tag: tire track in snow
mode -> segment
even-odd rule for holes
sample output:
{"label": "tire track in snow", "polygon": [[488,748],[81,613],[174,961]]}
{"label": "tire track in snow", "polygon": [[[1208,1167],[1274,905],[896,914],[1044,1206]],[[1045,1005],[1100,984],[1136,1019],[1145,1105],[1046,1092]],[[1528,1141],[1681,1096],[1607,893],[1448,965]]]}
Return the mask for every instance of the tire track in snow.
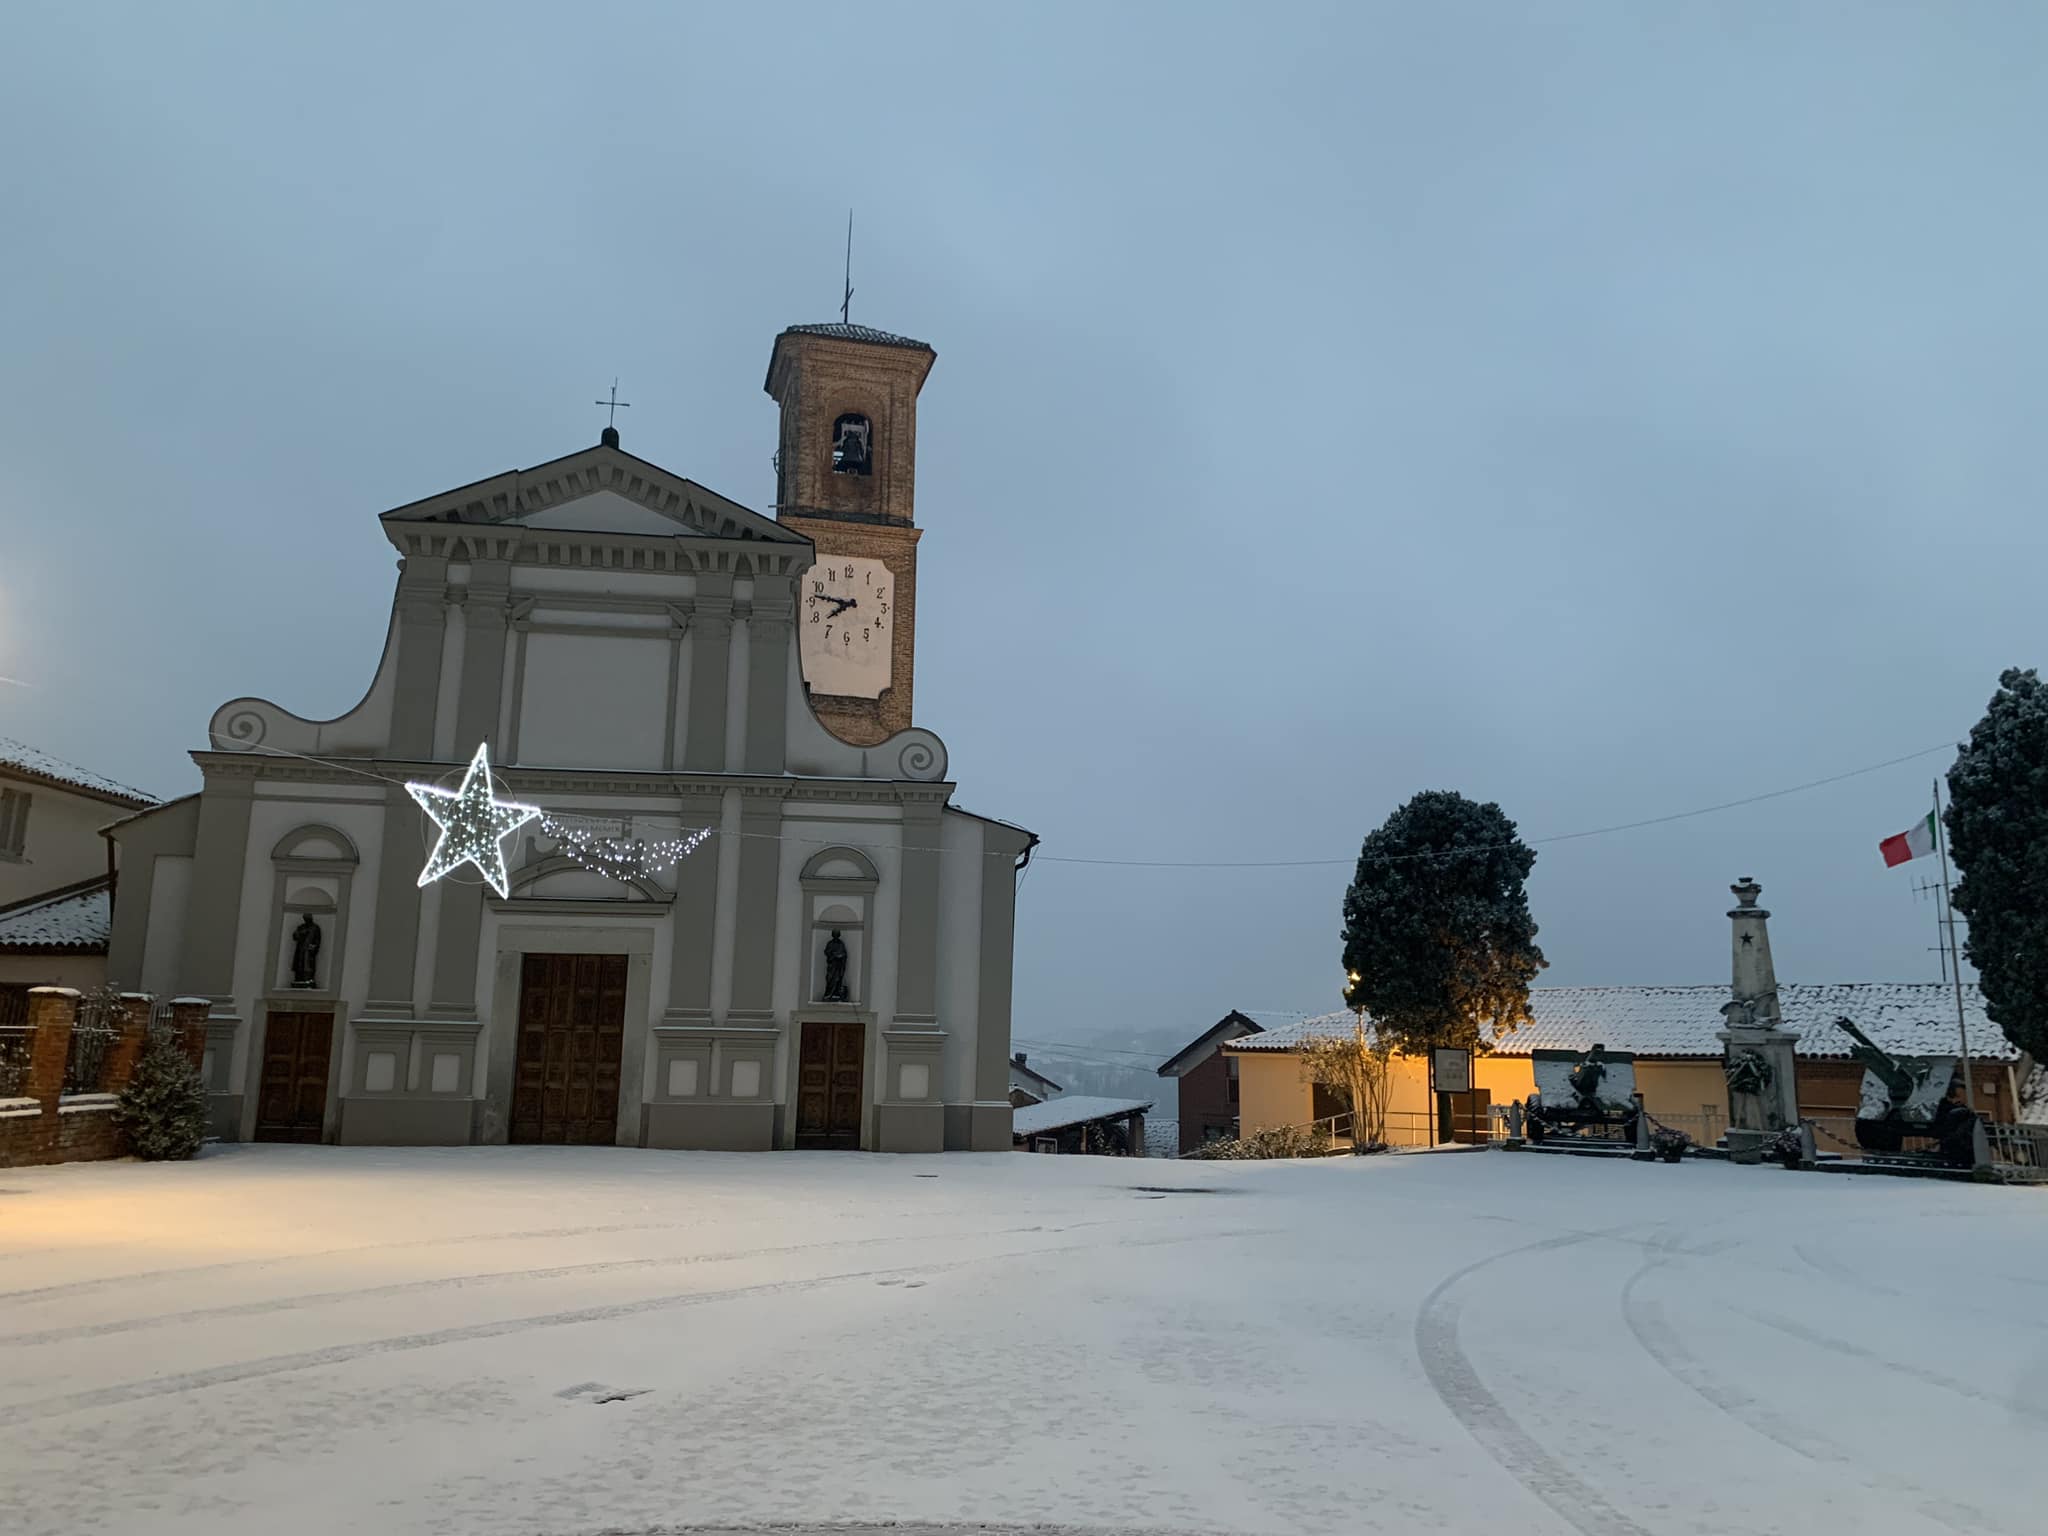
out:
{"label": "tire track in snow", "polygon": [[[12,1405],[1,1411],[9,1422],[49,1418],[80,1411],[109,1407],[378,1356],[507,1336],[541,1329],[569,1326],[757,1296],[802,1292],[855,1281],[952,1273],[985,1264],[1089,1250],[1100,1245],[1085,1242],[1022,1248],[958,1260],[861,1270],[712,1290],[691,1291],[504,1320],[464,1325],[280,1355]],[[1116,1250],[1273,1236],[1274,1228],[1196,1233],[1115,1243]]]}
{"label": "tire track in snow", "polygon": [[1744,1316],[1812,1346],[1878,1366],[1892,1372],[2023,1417],[2048,1421],[2048,1404],[2032,1402],[2017,1394],[2011,1396],[1996,1394],[1940,1372],[1891,1359],[1855,1343],[1825,1334],[1778,1314],[1742,1307],[1734,1309]]}
{"label": "tire track in snow", "polygon": [[1457,1336],[1460,1308],[1454,1289],[1471,1274],[1507,1259],[1571,1246],[1612,1235],[1608,1232],[1578,1232],[1507,1250],[1463,1267],[1444,1279],[1423,1301],[1415,1325],[1416,1349],[1431,1388],[1483,1450],[1525,1489],[1585,1536],[1652,1536],[1648,1530],[1620,1512],[1531,1437],[1500,1400],[1484,1386]]}
{"label": "tire track in snow", "polygon": [[2006,1532],[2010,1529],[1984,1512],[1953,1498],[1939,1499],[1917,1485],[1894,1476],[1855,1455],[1799,1417],[1782,1412],[1718,1374],[1687,1349],[1655,1300],[1643,1297],[1640,1283],[1684,1255],[1674,1235],[1666,1235],[1653,1244],[1651,1254],[1624,1284],[1621,1295],[1623,1315],[1638,1344],[1672,1377],[1761,1437],[1815,1463],[1843,1467],[1860,1479],[1912,1501],[1925,1518],[1961,1534],[1976,1531]]}
{"label": "tire track in snow", "polygon": [[696,1254],[653,1256],[533,1268],[480,1272],[271,1298],[101,1322],[76,1324],[0,1335],[0,1346],[32,1346],[209,1320],[262,1315],[373,1298],[388,1298],[501,1282],[542,1281],[562,1278],[773,1257],[824,1249],[850,1249],[915,1241],[935,1241],[953,1237],[998,1238],[1049,1230],[1060,1232],[1110,1224],[1105,1221],[1068,1223],[1056,1228],[1034,1225],[979,1232],[893,1235]]}
{"label": "tire track in snow", "polygon": [[675,1230],[691,1224],[683,1222],[643,1222],[543,1229],[519,1232],[440,1236],[339,1247],[200,1265],[155,1269],[0,1292],[0,1302],[17,1303],[81,1295],[144,1281],[183,1277],[374,1252],[473,1243],[550,1239],[621,1232]]}

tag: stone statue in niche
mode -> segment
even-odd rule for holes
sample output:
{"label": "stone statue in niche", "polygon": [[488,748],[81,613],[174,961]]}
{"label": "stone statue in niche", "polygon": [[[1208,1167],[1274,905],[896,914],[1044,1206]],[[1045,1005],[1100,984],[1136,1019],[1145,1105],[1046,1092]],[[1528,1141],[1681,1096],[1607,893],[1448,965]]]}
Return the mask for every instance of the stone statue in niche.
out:
{"label": "stone statue in niche", "polygon": [[309,989],[317,986],[318,957],[323,938],[320,927],[311,913],[305,913],[292,935],[291,985],[295,988]]}
{"label": "stone statue in niche", "polygon": [[834,928],[824,948],[825,973],[820,1002],[841,1003],[850,1001],[847,977],[849,952],[839,929]]}

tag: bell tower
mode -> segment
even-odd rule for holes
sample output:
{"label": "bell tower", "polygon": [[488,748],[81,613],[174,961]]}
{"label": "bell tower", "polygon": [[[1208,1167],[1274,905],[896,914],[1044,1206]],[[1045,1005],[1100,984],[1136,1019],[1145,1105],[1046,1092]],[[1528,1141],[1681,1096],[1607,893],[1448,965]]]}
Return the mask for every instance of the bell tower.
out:
{"label": "bell tower", "polygon": [[849,322],[791,326],[776,337],[764,387],[780,408],[776,519],[812,540],[819,560],[804,577],[796,618],[805,683],[815,715],[838,737],[858,746],[875,744],[912,724],[917,528],[914,507],[917,397],[936,357],[929,344]]}

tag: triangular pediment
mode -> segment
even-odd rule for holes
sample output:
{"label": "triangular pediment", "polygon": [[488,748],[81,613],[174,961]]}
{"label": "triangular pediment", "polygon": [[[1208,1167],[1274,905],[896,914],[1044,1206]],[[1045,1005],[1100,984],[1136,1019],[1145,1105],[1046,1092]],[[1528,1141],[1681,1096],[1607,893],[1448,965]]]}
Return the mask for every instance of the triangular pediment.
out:
{"label": "triangular pediment", "polygon": [[387,511],[383,521],[453,523],[587,533],[665,537],[684,536],[800,544],[803,536],[699,484],[605,443],[529,469],[515,470]]}
{"label": "triangular pediment", "polygon": [[677,510],[643,504],[612,491],[605,490],[517,513],[499,520],[500,524],[558,531],[706,537],[702,530],[691,526]]}

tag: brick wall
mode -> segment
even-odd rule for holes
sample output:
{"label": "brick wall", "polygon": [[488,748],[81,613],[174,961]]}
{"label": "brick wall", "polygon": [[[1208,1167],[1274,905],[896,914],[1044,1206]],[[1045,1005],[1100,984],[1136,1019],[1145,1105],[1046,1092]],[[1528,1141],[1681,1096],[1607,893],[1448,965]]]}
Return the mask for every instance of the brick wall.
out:
{"label": "brick wall", "polygon": [[[113,1101],[126,1086],[143,1049],[153,1001],[147,994],[124,994],[115,1017],[118,1033],[107,1049],[102,1076],[102,1093],[67,1096],[62,1089],[80,1002],[78,991],[59,987],[37,987],[29,993],[28,1024],[30,1031],[26,1078],[17,1097],[0,1101],[0,1168],[115,1158],[128,1153],[112,1113]],[[180,1002],[172,1008],[172,1026],[178,1029],[195,1064],[204,1048],[205,1002]]]}

